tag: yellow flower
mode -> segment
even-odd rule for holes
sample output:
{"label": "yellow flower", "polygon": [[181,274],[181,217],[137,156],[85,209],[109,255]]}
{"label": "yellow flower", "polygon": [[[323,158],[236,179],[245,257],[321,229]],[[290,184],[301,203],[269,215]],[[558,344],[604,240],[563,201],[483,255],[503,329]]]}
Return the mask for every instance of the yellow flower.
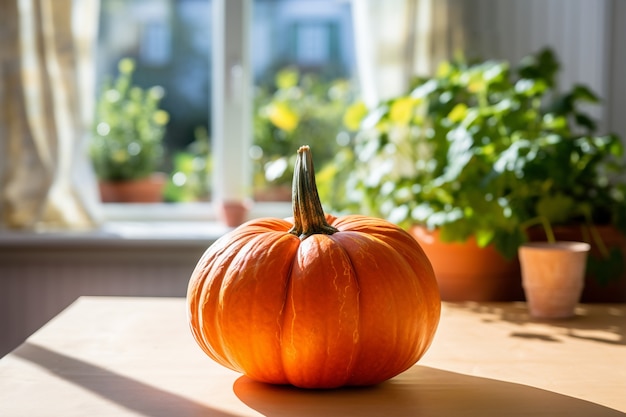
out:
{"label": "yellow flower", "polygon": [[123,149],[117,149],[112,155],[112,160],[118,163],[123,163],[127,161],[128,159],[128,153]]}
{"label": "yellow flower", "polygon": [[164,126],[168,123],[169,119],[169,113],[163,110],[158,110],[154,113],[153,117],[153,121],[159,125]]}
{"label": "yellow flower", "polygon": [[361,122],[366,115],[368,111],[367,107],[364,102],[359,101],[349,106],[344,115],[343,120],[344,125],[351,131],[358,131]]}
{"label": "yellow flower", "polygon": [[464,119],[467,113],[467,106],[463,103],[458,103],[450,112],[448,115],[448,119],[452,121],[453,122],[459,122]]}
{"label": "yellow flower", "polygon": [[118,68],[121,73],[129,74],[133,72],[135,67],[135,63],[133,59],[129,58],[124,58],[120,60],[118,64]]}
{"label": "yellow flower", "polygon": [[447,61],[443,61],[439,66],[436,72],[436,76],[440,78],[444,78],[448,76],[451,72],[452,68],[451,64]]}
{"label": "yellow flower", "polygon": [[271,122],[278,128],[290,133],[297,128],[299,122],[299,118],[297,114],[291,110],[286,103],[279,102],[269,105],[268,110],[268,115]]}
{"label": "yellow flower", "polygon": [[410,97],[405,97],[395,100],[392,104],[390,110],[390,120],[395,123],[402,125],[407,125],[411,120],[413,112],[414,106],[414,100]]}
{"label": "yellow flower", "polygon": [[290,68],[279,71],[275,80],[276,84],[279,89],[287,89],[296,86],[298,82],[299,76],[298,71]]}
{"label": "yellow flower", "polygon": [[473,73],[470,79],[467,87],[469,92],[473,93],[477,93],[481,92],[485,90],[487,85],[481,73]]}

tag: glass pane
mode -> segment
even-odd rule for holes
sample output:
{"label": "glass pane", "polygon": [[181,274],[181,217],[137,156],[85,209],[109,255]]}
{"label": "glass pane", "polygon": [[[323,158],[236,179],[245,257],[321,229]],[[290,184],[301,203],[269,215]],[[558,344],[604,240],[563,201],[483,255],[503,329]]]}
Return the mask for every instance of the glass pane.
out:
{"label": "glass pane", "polygon": [[[290,194],[281,190],[289,187],[297,147],[306,144],[312,146],[317,172],[321,173],[352,140],[342,125],[343,113],[355,96],[355,66],[351,9],[350,2],[342,0],[253,0],[251,43],[254,84],[254,118],[253,145],[250,150],[255,198],[259,200],[287,200]],[[97,71],[98,85],[118,74],[118,62],[124,58],[131,58],[136,62],[132,80],[141,87],[162,86],[165,93],[160,105],[170,115],[164,140],[165,154],[159,169],[169,175],[179,187],[171,183],[165,201],[190,201],[209,198],[210,181],[206,173],[210,170],[209,140],[210,124],[211,0],[102,0]]]}
{"label": "glass pane", "polygon": [[118,63],[125,58],[131,58],[136,65],[131,77],[134,84],[145,89],[154,86],[162,86],[164,93],[160,106],[169,116],[163,141],[165,153],[157,169],[169,175],[173,173],[175,182],[185,187],[170,187],[166,190],[165,201],[187,201],[208,198],[207,154],[209,147],[210,59],[211,20],[210,16],[211,0],[101,0],[101,14],[98,47],[97,82],[99,87],[119,74]]}
{"label": "glass pane", "polygon": [[[343,126],[343,114],[355,95],[354,75],[356,71],[355,66],[351,9],[350,2],[334,0],[255,0],[253,9],[252,54],[255,87],[254,108],[254,139],[250,154],[253,165],[254,196],[257,201],[270,200],[289,200],[293,166],[297,149],[302,145],[311,145],[319,178],[341,148],[349,145],[350,137]],[[318,179],[318,186],[323,187],[326,183]]]}

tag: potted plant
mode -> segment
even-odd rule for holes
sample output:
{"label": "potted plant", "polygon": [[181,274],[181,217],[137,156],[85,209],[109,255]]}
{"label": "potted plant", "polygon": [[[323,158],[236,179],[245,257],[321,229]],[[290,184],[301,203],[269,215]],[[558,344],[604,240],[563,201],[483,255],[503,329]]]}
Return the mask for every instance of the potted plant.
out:
{"label": "potted plant", "polygon": [[[626,230],[623,182],[612,182],[611,172],[623,176],[624,168],[620,161],[622,149],[620,139],[613,135],[598,136],[592,119],[583,112],[580,105],[597,101],[595,95],[583,86],[576,86],[564,93],[559,93],[556,83],[559,64],[552,52],[547,49],[523,59],[515,69],[508,62],[491,60],[475,63],[461,61],[443,62],[435,76],[417,79],[409,94],[386,101],[364,117],[355,144],[356,159],[361,162],[353,167],[349,188],[353,190],[350,199],[364,210],[410,228],[431,259],[445,299],[492,299],[519,297],[521,293],[517,249],[535,232],[526,224],[541,215],[554,224],[609,224]],[[445,281],[447,277],[464,286],[459,295]],[[473,292],[476,285],[491,282],[492,286],[483,292]],[[486,276],[490,266],[496,266],[493,277]]]}
{"label": "potted plant", "polygon": [[169,118],[169,114],[158,106],[164,95],[163,88],[156,86],[145,89],[132,84],[132,76],[136,64],[131,58],[124,58],[118,63],[119,75],[115,80],[105,82],[97,102],[93,135],[90,145],[90,155],[99,182],[101,195],[103,202],[152,202],[161,201],[163,189],[167,180],[166,176],[158,171],[164,152],[163,139]]}
{"label": "potted plant", "polygon": [[[595,126],[589,118],[588,129],[581,133],[565,132],[560,135],[550,135],[531,141],[520,141],[517,146],[501,157],[498,167],[508,165],[501,173],[505,176],[518,176],[520,185],[511,191],[510,199],[518,205],[518,210],[528,219],[521,224],[525,239],[532,241],[567,242],[587,242],[590,247],[582,300],[590,302],[607,301],[626,302],[626,276],[624,272],[624,256],[626,252],[625,221],[626,212],[624,179],[623,144],[616,135],[594,135]],[[590,92],[576,88],[562,96],[556,104],[556,108],[571,108],[576,94],[587,96]],[[543,227],[528,225],[534,222],[532,216],[543,220]]]}
{"label": "potted plant", "polygon": [[327,82],[313,74],[301,74],[296,68],[288,67],[278,72],[271,90],[262,88],[256,89],[254,119],[254,138],[252,151],[255,193],[255,200],[291,201],[291,184],[295,162],[294,150],[305,144],[309,144],[319,150],[315,156],[315,164],[322,169],[332,159],[338,147],[338,135],[343,129],[342,121],[343,115],[352,98],[352,90],[347,80],[337,79]]}
{"label": "potted plant", "polygon": [[198,126],[194,131],[194,139],[187,147],[184,151],[176,152],[172,157],[173,167],[167,185],[164,191],[164,199],[168,202],[187,202],[210,201],[211,197],[211,183],[210,178],[212,174],[212,162],[210,138],[206,127],[202,126]]}

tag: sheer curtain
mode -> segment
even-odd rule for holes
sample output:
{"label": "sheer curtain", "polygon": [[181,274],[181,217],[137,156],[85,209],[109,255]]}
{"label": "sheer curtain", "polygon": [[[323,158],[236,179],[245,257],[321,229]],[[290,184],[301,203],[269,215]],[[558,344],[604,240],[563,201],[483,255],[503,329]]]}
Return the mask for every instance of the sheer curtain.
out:
{"label": "sheer curtain", "polygon": [[461,7],[463,0],[352,0],[354,20],[357,65],[363,98],[366,104],[371,107],[383,100],[408,92],[412,76],[431,74],[442,60],[451,58],[453,54],[463,50],[464,42]]}
{"label": "sheer curtain", "polygon": [[93,60],[100,0],[3,0],[0,4],[0,220],[2,227],[42,230],[55,229],[88,229],[98,225],[100,208],[96,182],[86,151],[90,120],[92,114],[94,81]]}

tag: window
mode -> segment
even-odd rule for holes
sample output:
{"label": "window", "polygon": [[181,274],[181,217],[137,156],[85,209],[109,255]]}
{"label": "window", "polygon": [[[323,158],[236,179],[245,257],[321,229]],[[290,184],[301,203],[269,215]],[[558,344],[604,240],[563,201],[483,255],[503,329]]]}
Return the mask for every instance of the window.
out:
{"label": "window", "polygon": [[119,60],[128,57],[136,60],[136,68],[133,74],[133,82],[142,87],[161,85],[166,92],[161,105],[170,115],[165,141],[168,157],[163,168],[168,173],[171,169],[171,156],[176,150],[183,149],[193,141],[195,130],[199,127],[209,128],[210,37],[210,0],[101,0],[100,32],[98,45],[97,84],[101,85],[106,78],[116,74]]}
{"label": "window", "polygon": [[[177,155],[184,151],[189,152],[213,130],[215,121],[211,117],[215,110],[212,104],[212,81],[216,71],[212,56],[213,48],[212,17],[221,1],[201,0],[102,0],[97,69],[98,86],[107,77],[115,75],[118,61],[129,56],[137,62],[133,82],[143,87],[161,85],[166,93],[161,105],[170,115],[165,139],[166,155],[161,169],[169,174],[177,171]],[[304,82],[327,86],[339,79],[350,80],[355,73],[350,2],[338,0],[251,0],[251,14],[242,32],[249,36],[251,56],[239,62],[229,63],[227,78],[231,80],[249,71],[254,87],[247,96],[254,115],[262,113],[275,101],[275,94],[280,88],[276,83],[277,75],[288,73],[287,68],[298,77],[296,84]],[[276,162],[286,151],[295,154],[297,144],[288,143],[276,154],[261,142],[258,117],[251,131],[250,143],[238,143],[236,138],[219,139],[218,149],[213,148],[213,169],[230,180],[224,187],[246,188],[250,185],[263,192],[268,180],[267,170],[280,168]],[[229,7],[226,19],[245,19],[245,8],[240,7],[246,0],[224,2]],[[271,141],[286,141],[289,136],[265,119],[265,129],[273,128],[269,135]],[[248,185],[229,173],[245,164]],[[237,40],[235,36],[227,36],[225,40],[227,52]],[[275,200],[274,196],[265,197],[255,191],[258,200]],[[180,201],[175,194],[169,193],[166,201]],[[173,177],[184,185],[183,176]],[[234,83],[224,88],[234,88]],[[309,94],[301,89],[299,94]]]}

